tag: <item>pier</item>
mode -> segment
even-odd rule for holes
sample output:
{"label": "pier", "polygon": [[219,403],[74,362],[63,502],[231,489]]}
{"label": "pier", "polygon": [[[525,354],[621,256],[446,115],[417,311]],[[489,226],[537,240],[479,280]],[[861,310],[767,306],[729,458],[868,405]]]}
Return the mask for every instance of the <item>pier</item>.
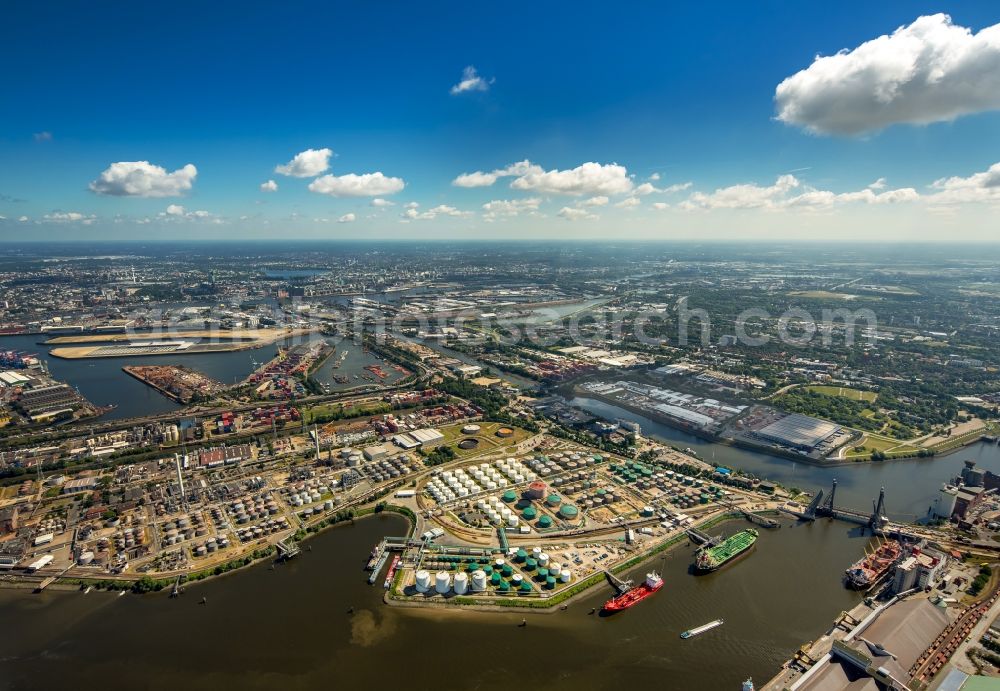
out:
{"label": "pier", "polygon": [[275,545],[278,552],[278,556],[279,560],[287,560],[292,558],[300,553],[299,547],[295,545],[290,545],[283,540],[279,540]]}
{"label": "pier", "polygon": [[712,547],[718,544],[722,541],[722,535],[710,536],[694,527],[686,529],[685,533],[691,541],[700,546],[708,547]]}
{"label": "pier", "polygon": [[56,575],[44,578],[36,588],[34,592],[39,593],[52,584],[61,577],[66,574],[69,570],[73,568],[74,564],[71,564]]}

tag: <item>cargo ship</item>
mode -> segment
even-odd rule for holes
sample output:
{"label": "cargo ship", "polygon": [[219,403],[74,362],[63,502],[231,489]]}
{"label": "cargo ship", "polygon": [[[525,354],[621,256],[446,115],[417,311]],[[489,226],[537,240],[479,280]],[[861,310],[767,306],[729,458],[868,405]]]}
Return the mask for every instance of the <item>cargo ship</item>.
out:
{"label": "cargo ship", "polygon": [[748,554],[755,544],[759,534],[755,529],[747,529],[733,535],[717,546],[703,548],[698,552],[695,563],[695,570],[699,573],[707,573],[717,570],[727,563],[735,559]]}
{"label": "cargo ship", "polygon": [[848,587],[861,590],[869,588],[885,575],[902,554],[902,546],[895,540],[879,541],[878,546],[873,552],[869,553],[866,548],[864,557],[853,564],[845,573],[845,579]]}
{"label": "cargo ship", "polygon": [[656,572],[651,572],[646,575],[646,579],[641,585],[630,588],[617,596],[608,601],[604,604],[602,609],[607,612],[616,612],[624,610],[647,598],[663,587],[663,579]]}
{"label": "cargo ship", "polygon": [[400,556],[396,555],[394,558],[387,572],[386,577],[384,583],[384,588],[388,590],[391,586],[393,578],[401,560]]}
{"label": "cargo ship", "polygon": [[724,624],[724,619],[718,619],[703,625],[683,632],[679,635],[683,639],[688,639],[696,636],[718,627]]}

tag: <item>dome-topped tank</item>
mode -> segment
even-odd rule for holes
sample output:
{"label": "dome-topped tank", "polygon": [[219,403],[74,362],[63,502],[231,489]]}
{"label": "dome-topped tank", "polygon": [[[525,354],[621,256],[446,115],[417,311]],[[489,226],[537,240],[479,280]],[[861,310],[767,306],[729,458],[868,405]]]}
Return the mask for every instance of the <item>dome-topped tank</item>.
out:
{"label": "dome-topped tank", "polygon": [[431,578],[430,574],[427,570],[421,569],[416,572],[415,577],[415,585],[418,592],[424,593],[428,592],[430,588]]}
{"label": "dome-topped tank", "polygon": [[487,582],[487,577],[484,571],[480,570],[475,570],[472,575],[472,588],[473,592],[480,592],[485,591]]}
{"label": "dome-topped tank", "polygon": [[445,594],[449,592],[451,587],[450,584],[450,575],[445,571],[438,571],[435,576],[435,591],[440,594]]}
{"label": "dome-topped tank", "polygon": [[456,574],[454,580],[454,590],[457,595],[463,595],[468,591],[469,583],[469,579],[467,573],[461,572]]}

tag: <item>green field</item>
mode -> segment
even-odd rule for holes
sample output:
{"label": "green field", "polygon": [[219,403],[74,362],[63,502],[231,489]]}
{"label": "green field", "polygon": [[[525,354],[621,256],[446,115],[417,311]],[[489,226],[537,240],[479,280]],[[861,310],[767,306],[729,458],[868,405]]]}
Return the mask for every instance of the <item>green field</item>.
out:
{"label": "green field", "polygon": [[[850,459],[865,458],[870,457],[874,451],[880,451],[891,457],[895,455],[909,456],[919,451],[918,447],[902,441],[879,435],[868,433],[862,441],[851,445],[845,454],[845,458]],[[860,445],[865,449],[861,451],[855,451]]]}
{"label": "green field", "polygon": [[845,387],[830,386],[824,385],[816,385],[805,387],[810,391],[829,396],[836,396],[858,401],[873,402],[877,396],[877,392],[859,390]]}

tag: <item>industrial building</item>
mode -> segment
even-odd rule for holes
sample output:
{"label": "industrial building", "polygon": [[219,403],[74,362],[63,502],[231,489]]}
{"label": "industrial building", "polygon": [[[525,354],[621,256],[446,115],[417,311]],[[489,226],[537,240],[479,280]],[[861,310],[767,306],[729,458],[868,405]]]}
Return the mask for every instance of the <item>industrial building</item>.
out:
{"label": "industrial building", "polygon": [[415,430],[405,433],[394,435],[391,440],[399,446],[407,450],[418,448],[430,449],[439,446],[444,440],[444,435],[438,430],[431,428]]}
{"label": "industrial building", "polygon": [[842,431],[841,426],[831,422],[821,420],[797,413],[792,413],[755,431],[756,436],[768,441],[808,452],[813,451],[830,438]]}

